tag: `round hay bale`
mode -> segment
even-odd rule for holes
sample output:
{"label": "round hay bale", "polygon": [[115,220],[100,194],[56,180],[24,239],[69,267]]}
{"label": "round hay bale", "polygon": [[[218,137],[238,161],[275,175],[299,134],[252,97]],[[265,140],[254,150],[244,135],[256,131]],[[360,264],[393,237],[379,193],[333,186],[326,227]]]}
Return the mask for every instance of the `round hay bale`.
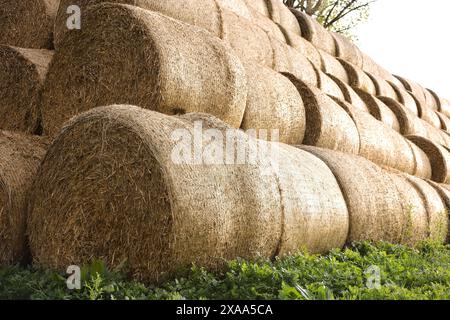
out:
{"label": "round hay bale", "polygon": [[394,243],[398,243],[401,241],[407,219],[401,202],[401,198],[394,182],[387,173],[371,162],[361,157],[329,150],[312,147],[301,146],[300,148],[313,154],[325,162],[334,174],[339,184],[348,208],[350,222],[347,243],[366,241],[386,241]]}
{"label": "round hay bale", "polygon": [[332,78],[325,73],[316,68],[315,69],[318,77],[319,83],[318,88],[324,93],[329,95],[340,99],[345,100],[344,94],[343,93],[341,89]]}
{"label": "round hay bale", "polygon": [[419,190],[415,186],[408,178],[408,176],[404,174],[392,174],[390,175],[397,187],[403,208],[407,218],[405,227],[403,231],[401,243],[409,245],[415,245],[421,241],[428,239],[429,233],[429,225],[427,208],[423,197]]}
{"label": "round hay bale", "polygon": [[426,105],[426,99],[425,101],[424,91],[422,87],[416,83],[400,76],[394,75],[394,77],[398,79],[400,81],[407,91],[411,92],[412,94],[416,99],[418,103],[418,107],[419,105],[421,107]]}
{"label": "round hay bale", "polygon": [[314,19],[308,15],[298,10],[290,8],[290,10],[296,18],[300,26],[302,32],[302,36],[313,44],[317,48],[322,50],[332,55],[332,56],[336,56],[337,49],[336,48],[336,44],[332,35],[329,31],[328,31]]}
{"label": "round hay bale", "polygon": [[369,113],[369,110],[366,104],[356,92],[349,85],[345,83],[341,80],[337,78],[332,75],[328,74],[328,75],[339,87],[344,97],[344,100],[348,102],[358,109],[363,111]]}
{"label": "round hay bale", "polygon": [[[446,185],[439,184],[432,181],[427,181],[439,194],[446,206],[447,216],[450,211],[450,188]],[[448,222],[447,227],[448,231],[447,236],[445,243],[450,245],[450,216],[448,216]]]}
{"label": "round hay bale", "polygon": [[428,108],[435,111],[439,110],[439,103],[437,99],[436,101],[435,95],[428,89],[422,87],[424,93],[425,99],[426,104],[424,105]]}
{"label": "round hay bale", "polygon": [[396,76],[392,76],[392,79],[387,81],[390,82],[394,87],[398,87],[399,89],[407,91],[407,90],[401,81]]}
{"label": "round hay bale", "polygon": [[374,75],[367,72],[366,73],[370,78],[375,86],[377,96],[385,96],[391,98],[395,100],[399,100],[396,92],[393,87],[389,84],[389,82],[375,75]]}
{"label": "round hay bale", "polygon": [[322,67],[322,63],[321,56],[318,49],[310,42],[303,38],[295,34],[283,29],[280,25],[280,28],[283,32],[285,36],[288,45],[289,45],[295,49],[311,61],[311,62],[316,68],[321,69]]}
{"label": "round hay bale", "polygon": [[238,129],[242,121],[246,102],[246,80],[245,71],[240,61],[221,40],[200,29],[166,17],[155,12],[126,5],[105,3],[91,8],[85,15],[84,27],[58,50],[50,66],[42,97],[42,109],[44,132],[50,135],[56,134],[64,122],[74,115],[94,107],[114,103],[129,103],[168,114],[184,113],[196,111],[215,115]]}
{"label": "round hay bale", "polygon": [[26,238],[26,225],[28,193],[40,163],[45,153],[47,146],[47,142],[42,138],[4,131],[0,131],[0,244],[0,265],[8,265],[26,262],[29,257]]}
{"label": "round hay bale", "polygon": [[444,114],[440,112],[436,112],[437,116],[438,116],[441,123],[441,127],[443,131],[444,130],[448,132],[450,131],[450,118],[448,117]]}
{"label": "round hay bale", "polygon": [[349,77],[346,70],[340,62],[339,60],[327,53],[321,50],[319,50],[322,60],[322,68],[321,70],[326,73],[330,74],[346,83],[350,83]]}
{"label": "round hay bale", "polygon": [[360,146],[359,141],[359,135],[355,124],[349,115],[337,104],[329,97],[319,90],[289,75],[286,75],[296,87],[302,97],[304,103],[306,114],[306,129],[303,144],[313,146],[321,147],[333,150],[336,150],[353,154],[358,154]]}
{"label": "round hay bale", "polygon": [[286,43],[286,38],[283,32],[277,24],[275,23],[269,18],[255,11],[250,8],[253,17],[251,21],[266,32],[272,37],[283,43]]}
{"label": "round hay bale", "polygon": [[424,136],[429,136],[426,128],[424,122],[413,114],[405,107],[398,102],[393,99],[386,97],[378,97],[378,99],[384,103],[394,114],[399,123],[400,129],[400,133],[404,135],[412,135],[414,134]]}
{"label": "round hay bale", "polygon": [[409,144],[414,155],[415,163],[415,171],[413,175],[420,178],[427,179],[431,179],[432,175],[432,169],[430,160],[425,152],[421,149],[415,144],[409,140],[407,140],[408,144]]}
{"label": "round hay bale", "polygon": [[271,37],[272,46],[274,57],[273,65],[272,69],[278,72],[283,73],[287,73],[291,74],[302,81],[314,86],[319,87],[319,81],[318,76],[314,67],[310,61],[304,56],[293,48],[284,43],[282,43]]}
{"label": "round hay bale", "polygon": [[303,35],[299,24],[296,18],[287,7],[284,3],[279,0],[266,0],[268,11],[269,9],[269,16],[271,20],[280,25],[286,30],[287,30],[299,36]]}
{"label": "round hay bale", "polygon": [[437,190],[425,181],[416,177],[408,176],[408,180],[417,188],[421,195],[424,200],[425,206],[427,210],[428,216],[428,238],[432,240],[437,242],[444,243],[447,237],[448,233],[448,213],[446,205],[443,199]]}
{"label": "round hay bale", "polygon": [[245,2],[244,0],[216,0],[216,1],[220,8],[228,10],[232,12],[233,12],[241,17],[246,19],[250,21],[252,20],[253,16],[248,6]]}
{"label": "round hay bale", "polygon": [[[127,4],[137,6],[145,9],[154,11],[184,22],[204,29],[219,37],[221,33],[221,18],[218,3],[214,0],[206,0],[202,1],[192,0],[185,0],[181,6],[179,1],[175,0],[167,0],[163,1],[155,0],[140,1],[136,0],[60,0],[60,3],[56,19],[54,31],[55,39],[55,46],[58,50],[64,38],[69,35],[71,38],[80,33],[85,28],[84,24],[87,17],[89,7],[108,2],[119,4]],[[67,20],[70,16],[67,12],[68,8],[73,5],[77,5],[81,10],[81,30],[69,30],[66,25]]]}
{"label": "round hay bale", "polygon": [[0,44],[26,48],[43,49],[53,49],[53,26],[56,14],[58,8],[59,0],[24,0],[18,1],[4,0],[0,0]]}
{"label": "round hay bale", "polygon": [[359,89],[369,94],[376,95],[376,88],[373,82],[369,76],[361,69],[341,59],[337,59],[339,61],[346,71],[348,79],[348,83],[351,87]]}
{"label": "round hay bale", "polygon": [[248,7],[248,8],[253,10],[261,15],[266,16],[264,17],[269,17],[270,15],[266,0],[243,0],[243,1]]}
{"label": "round hay bale", "polygon": [[[71,120],[56,139],[43,161],[33,188],[28,221],[30,245],[35,264],[62,270],[73,264],[82,265],[99,258],[112,268],[126,262],[131,275],[145,282],[163,281],[194,264],[213,270],[220,269],[227,261],[238,257],[251,260],[261,257],[274,258],[281,237],[282,213],[279,187],[269,159],[256,159],[252,165],[220,165],[220,153],[226,154],[223,137],[216,139],[217,135],[230,128],[208,115],[196,117],[173,117],[132,106],[110,106],[91,110]],[[254,150],[257,142],[238,130],[232,130],[233,138],[228,143]],[[210,165],[198,165],[206,162]]]}
{"label": "round hay bale", "polygon": [[371,74],[376,75],[387,81],[391,81],[395,78],[394,77],[391,73],[382,67],[369,56],[366,54],[362,52],[363,67],[361,68],[365,71]]}
{"label": "round hay bale", "polygon": [[271,41],[266,32],[249,21],[239,16],[235,13],[226,9],[222,9],[220,12],[222,24],[222,28],[220,38],[229,44],[234,51],[234,52],[240,60],[252,61],[268,67],[272,67],[274,58],[273,55]]}
{"label": "round hay bale", "polygon": [[336,47],[336,56],[360,68],[364,67],[363,66],[363,57],[361,52],[357,46],[348,38],[341,34],[335,32],[331,32],[332,35],[335,41]]}
{"label": "round hay bale", "polygon": [[417,98],[410,93],[414,100],[415,100],[418,107],[418,116],[423,120],[432,126],[438,129],[441,129],[441,123],[439,118],[435,110],[431,109],[428,107],[424,106],[418,102]]}
{"label": "round hay bale", "polygon": [[287,78],[272,70],[252,63],[244,64],[246,71],[248,85],[247,104],[241,128],[245,130],[253,129],[257,131],[261,129],[268,130],[279,130],[279,141],[288,144],[299,144],[303,141],[306,123],[304,106],[300,95],[296,88]]}
{"label": "round hay bale", "polygon": [[400,124],[394,112],[385,104],[381,100],[374,96],[365,92],[365,91],[355,88],[354,90],[358,95],[365,103],[370,113],[374,118],[383,123],[394,130],[400,133]]}
{"label": "round hay bale", "polygon": [[440,111],[448,117],[450,117],[450,101],[446,99],[441,98],[441,107]]}
{"label": "round hay bale", "polygon": [[426,138],[420,136],[414,135],[410,135],[406,137],[425,152],[429,159],[431,164],[432,170],[432,180],[439,183],[450,183],[450,153],[443,147]]}
{"label": "round hay bale", "polygon": [[393,82],[388,82],[392,87],[396,93],[397,97],[395,100],[399,101],[402,104],[410,111],[415,115],[418,116],[419,114],[419,107],[417,103],[415,98],[407,91],[401,88],[404,86],[400,86]]}
{"label": "round hay bale", "polygon": [[359,155],[381,166],[387,166],[409,174],[414,174],[416,170],[414,154],[406,139],[398,133],[377,120],[369,114],[354,107],[348,103],[342,100],[334,98],[334,101],[340,105],[352,118],[358,130],[360,141]]}
{"label": "round hay bale", "polygon": [[441,99],[438,94],[434,91],[430,89],[425,89],[425,91],[429,93],[431,96],[428,98],[431,99],[433,101],[432,104],[433,105],[435,106],[434,109],[440,111],[442,106],[442,102]]}
{"label": "round hay bale", "polygon": [[45,49],[25,49],[14,47],[0,45],[0,129],[14,131],[35,132],[37,129],[37,118],[32,116],[38,108],[39,98],[46,76],[49,64],[53,56],[53,52]]}
{"label": "round hay bale", "polygon": [[349,228],[349,217],[347,207],[339,186],[333,174],[324,162],[310,153],[282,144],[278,144],[279,151],[275,151],[279,160],[277,174],[279,182],[284,216],[283,232],[279,248],[278,255],[283,256],[291,253],[295,253],[301,249],[306,249],[312,253],[324,253],[336,248],[341,248],[345,244]]}

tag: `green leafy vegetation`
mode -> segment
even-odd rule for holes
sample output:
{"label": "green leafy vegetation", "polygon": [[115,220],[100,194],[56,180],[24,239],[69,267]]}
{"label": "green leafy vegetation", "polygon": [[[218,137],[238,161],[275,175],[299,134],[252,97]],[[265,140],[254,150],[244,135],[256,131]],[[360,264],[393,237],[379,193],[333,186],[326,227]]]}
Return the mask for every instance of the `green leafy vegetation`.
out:
{"label": "green leafy vegetation", "polygon": [[383,243],[376,244],[362,243],[321,256],[302,253],[274,261],[261,261],[252,263],[238,260],[229,263],[227,270],[219,274],[210,273],[203,269],[194,267],[184,277],[165,283],[158,287],[146,286],[136,281],[128,280],[119,273],[109,271],[100,263],[95,263],[82,269],[82,290],[68,290],[66,284],[66,275],[51,271],[17,267],[0,267],[0,299],[81,299],[86,300],[109,299],[297,299],[305,300],[320,299],[450,299],[450,246],[428,243],[421,244],[414,249],[402,246]]}

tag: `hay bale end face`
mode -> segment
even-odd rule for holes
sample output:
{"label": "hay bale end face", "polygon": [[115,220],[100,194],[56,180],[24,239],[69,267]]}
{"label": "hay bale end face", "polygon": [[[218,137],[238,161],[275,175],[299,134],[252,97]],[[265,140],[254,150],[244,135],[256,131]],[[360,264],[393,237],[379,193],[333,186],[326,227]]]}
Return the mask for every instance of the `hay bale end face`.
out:
{"label": "hay bale end face", "polygon": [[338,59],[341,64],[344,68],[346,70],[348,79],[348,83],[351,87],[359,89],[369,94],[376,95],[376,89],[375,85],[370,77],[361,69],[353,65],[342,59]]}
{"label": "hay bale end face", "polygon": [[58,50],[50,67],[42,96],[42,113],[44,132],[50,135],[55,135],[66,120],[78,113],[99,106],[114,103],[129,103],[168,114],[195,112],[209,113],[218,117],[235,127],[239,127],[242,121],[246,102],[246,80],[245,71],[240,61],[222,41],[203,30],[150,11],[131,6],[107,3],[92,7],[85,15],[84,27]]}
{"label": "hay bale end face", "polygon": [[[132,106],[112,106],[93,109],[71,120],[55,140],[40,168],[30,201],[29,230],[30,244],[35,263],[42,266],[64,269],[73,264],[82,265],[93,259],[101,259],[111,268],[126,262],[132,275],[145,282],[158,282],[174,276],[178,271],[188,270],[192,263],[213,270],[221,269],[227,261],[238,257],[251,260],[259,257],[274,258],[281,236],[282,212],[279,188],[270,159],[254,159],[253,165],[220,165],[220,149],[226,154],[224,139],[205,138],[199,141],[194,138],[196,127],[200,125],[210,133],[231,128],[209,115],[173,117]],[[256,148],[256,141],[238,130],[233,130],[233,143],[250,151]],[[194,148],[202,150],[198,161],[208,161],[209,165],[197,165],[197,154]]]}
{"label": "hay bale end face", "polygon": [[432,180],[438,183],[450,184],[450,155],[449,151],[445,148],[435,143],[430,140],[420,136],[411,135],[406,137],[420,148],[428,157],[430,161],[432,169]]}
{"label": "hay bale end face", "polygon": [[395,243],[400,243],[403,237],[403,234],[407,219],[400,195],[394,182],[387,173],[371,162],[361,157],[319,148],[302,146],[301,149],[309,152],[318,157],[326,163],[335,176],[340,186],[345,199],[349,213],[349,234],[347,239],[347,243],[363,241],[387,241]]}
{"label": "hay bale end face", "polygon": [[38,109],[39,98],[53,54],[53,52],[45,49],[26,49],[0,45],[0,129],[13,131],[32,132],[36,132],[38,125],[38,120],[35,114]]}
{"label": "hay bale end face", "polygon": [[257,131],[261,129],[270,133],[274,130],[278,130],[280,142],[291,144],[299,144],[303,141],[306,123],[305,116],[305,111],[301,96],[294,85],[285,77],[274,71],[256,64],[249,63],[245,63],[248,87],[247,104],[241,128],[245,130],[253,129]]}
{"label": "hay bale end face", "polygon": [[359,135],[355,124],[351,118],[340,106],[324,93],[317,89],[297,79],[291,75],[285,74],[292,82],[300,93],[305,107],[306,121],[306,129],[303,144],[307,145],[320,147],[345,152],[352,154],[358,154],[360,146]]}
{"label": "hay bale end face", "polygon": [[6,131],[0,131],[0,265],[6,265],[27,262],[30,258],[27,246],[26,235],[27,206],[28,200],[28,193],[40,163],[45,153],[48,144],[44,139],[17,133],[13,133]]}
{"label": "hay bale end face", "polygon": [[53,27],[59,3],[59,0],[22,0],[18,1],[4,0],[0,0],[0,44],[26,48],[45,49],[53,49]]}

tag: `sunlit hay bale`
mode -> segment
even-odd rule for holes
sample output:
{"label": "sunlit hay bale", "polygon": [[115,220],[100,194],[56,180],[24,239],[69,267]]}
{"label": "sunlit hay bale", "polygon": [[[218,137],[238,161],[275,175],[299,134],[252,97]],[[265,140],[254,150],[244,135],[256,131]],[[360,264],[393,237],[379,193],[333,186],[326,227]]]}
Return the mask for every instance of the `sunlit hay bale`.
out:
{"label": "sunlit hay bale", "polygon": [[341,99],[345,99],[344,95],[341,89],[331,77],[327,74],[314,67],[318,78],[318,88],[324,93],[337,98]]}
{"label": "sunlit hay bale", "polygon": [[[436,183],[432,181],[426,181],[433,187],[434,187],[439,194],[443,200],[446,206],[447,216],[450,211],[450,186]],[[447,226],[448,230],[447,237],[445,242],[446,244],[450,244],[450,216],[448,216],[448,222]]]}
{"label": "sunlit hay bale", "polygon": [[411,176],[407,176],[408,180],[414,185],[420,193],[424,201],[428,216],[428,239],[441,243],[445,243],[448,233],[448,213],[446,204],[440,193],[435,188],[425,181],[421,179]]}
{"label": "sunlit hay bale", "polygon": [[400,124],[395,113],[382,101],[376,97],[361,90],[355,88],[354,90],[358,95],[365,103],[371,115],[389,127],[398,132],[400,132]]}
{"label": "sunlit hay bale", "polygon": [[361,52],[357,46],[349,39],[343,35],[338,33],[332,32],[332,35],[335,41],[336,47],[336,56],[360,68],[364,67],[363,66],[363,57]]}
{"label": "sunlit hay bale", "polygon": [[64,122],[74,115],[97,106],[120,102],[133,104],[168,114],[192,112],[204,112],[217,116],[237,129],[242,122],[246,101],[246,80],[245,71],[240,61],[223,41],[200,29],[148,10],[126,5],[105,3],[91,8],[85,15],[83,28],[68,41],[64,41],[51,63],[46,82],[44,86],[41,103],[44,132],[54,136],[59,130]]}
{"label": "sunlit hay bale", "polygon": [[332,75],[328,74],[328,75],[339,87],[344,97],[344,100],[351,104],[356,108],[357,108],[362,111],[369,113],[369,110],[366,104],[361,98],[355,91],[355,90],[341,80],[337,78]]}
{"label": "sunlit hay bale", "polygon": [[426,104],[425,105],[426,107],[432,110],[437,111],[440,109],[439,100],[436,94],[431,92],[431,90],[429,89],[423,88],[425,99]]}
{"label": "sunlit hay bale", "polygon": [[390,81],[394,80],[394,76],[388,71],[382,67],[369,56],[366,54],[362,52],[362,56],[363,64],[362,69],[367,72],[378,76],[385,80]]}
{"label": "sunlit hay bale", "polygon": [[432,126],[438,129],[441,129],[441,122],[438,115],[436,114],[436,110],[430,108],[421,104],[420,103],[415,96],[411,94],[411,96],[415,101],[418,107],[418,114],[419,118],[420,118]]}
{"label": "sunlit hay bale", "polygon": [[53,27],[59,2],[59,0],[22,0],[18,1],[8,0],[0,0],[0,44],[26,48],[45,49],[53,49]]}
{"label": "sunlit hay bale", "polygon": [[450,132],[450,118],[448,117],[444,114],[440,112],[436,112],[437,116],[438,116],[441,123],[441,126],[442,130],[449,132]]}
{"label": "sunlit hay bale", "polygon": [[0,265],[6,265],[26,262],[29,258],[26,236],[26,223],[28,194],[39,165],[44,156],[48,143],[42,138],[4,131],[0,131]]}
{"label": "sunlit hay bale", "polygon": [[398,100],[398,96],[396,92],[393,87],[389,84],[389,82],[383,79],[378,76],[366,72],[366,73],[370,78],[375,86],[377,96],[385,96],[391,98],[395,100]]}
{"label": "sunlit hay bale", "polygon": [[279,152],[275,151],[279,162],[277,173],[283,206],[284,225],[278,255],[283,256],[291,253],[295,253],[302,249],[312,253],[324,253],[334,248],[344,247],[349,229],[349,215],[345,201],[337,181],[333,174],[325,163],[314,155],[294,147],[278,144]]}
{"label": "sunlit hay bale", "polygon": [[37,117],[32,116],[38,108],[39,98],[46,76],[49,64],[53,56],[53,52],[45,49],[26,49],[0,45],[0,129],[6,130],[28,132],[35,132],[38,125]]}
{"label": "sunlit hay bale", "polygon": [[422,107],[426,105],[426,102],[423,88],[418,84],[412,81],[407,79],[400,76],[395,75],[395,78],[399,80],[407,91],[411,92],[414,97],[417,101],[419,107]]}
{"label": "sunlit hay bale", "polygon": [[287,78],[272,70],[252,63],[248,62],[244,64],[246,70],[248,87],[247,104],[241,128],[245,130],[253,129],[257,131],[261,129],[266,130],[269,134],[274,130],[278,130],[279,134],[279,141],[288,144],[299,144],[303,141],[306,123],[304,106],[300,95],[296,88]]}
{"label": "sunlit hay bale", "polygon": [[424,137],[419,136],[415,135],[408,135],[407,138],[419,147],[422,151],[426,153],[430,161],[432,170],[432,180],[438,183],[450,184],[450,152],[444,147]]}
{"label": "sunlit hay bale", "polygon": [[414,245],[429,238],[429,226],[427,206],[424,198],[421,193],[409,179],[407,175],[399,173],[395,173],[390,175],[391,178],[396,184],[404,211],[406,215],[406,223],[403,231],[401,243],[409,245]]}
{"label": "sunlit hay bale", "polygon": [[409,174],[421,173],[416,168],[416,164],[414,154],[406,139],[398,133],[377,120],[369,114],[354,107],[348,103],[342,100],[334,98],[334,101],[340,105],[352,118],[358,130],[360,141],[359,155],[381,166],[387,166]]}
{"label": "sunlit hay bale", "polygon": [[440,112],[441,112],[448,117],[450,117],[450,101],[446,99],[442,98],[441,99],[441,107]]}
{"label": "sunlit hay bale", "polygon": [[411,141],[408,138],[407,141],[411,148],[414,155],[415,163],[415,173],[412,175],[425,179],[431,179],[432,177],[432,171],[431,162],[428,156],[424,151]]}
{"label": "sunlit hay bale", "polygon": [[301,54],[310,60],[315,67],[321,70],[322,68],[322,60],[319,51],[313,44],[302,37],[295,34],[291,32],[284,30],[280,25],[280,28],[283,32],[285,36],[288,45],[289,45],[295,49]]}
{"label": "sunlit hay bale", "polygon": [[314,67],[312,63],[304,56],[293,48],[288,45],[277,40],[271,37],[272,47],[274,56],[273,67],[274,70],[281,73],[287,73],[291,74],[302,81],[314,86],[319,87],[319,81],[318,76]]}
{"label": "sunlit hay bale", "polygon": [[376,89],[375,85],[370,77],[361,69],[357,67],[352,65],[344,60],[338,58],[338,60],[345,69],[347,73],[348,80],[348,84],[352,87],[373,95],[376,95]]}
{"label": "sunlit hay bale", "polygon": [[219,7],[233,12],[235,13],[241,17],[251,21],[253,17],[251,11],[248,6],[244,0],[216,0]]}
{"label": "sunlit hay bale", "polygon": [[322,50],[318,50],[321,56],[322,62],[322,68],[321,70],[326,73],[330,74],[346,83],[350,83],[350,81],[346,70],[340,62],[339,60],[338,60],[333,56],[329,54]]}
{"label": "sunlit hay bale", "polygon": [[416,104],[416,99],[414,99],[410,92],[406,91],[401,84],[399,85],[393,82],[388,82],[392,87],[396,93],[397,95],[397,99],[395,99],[405,106],[405,107],[415,115],[418,116],[419,114],[419,108],[417,102]]}
{"label": "sunlit hay bale", "polygon": [[250,7],[250,10],[252,14],[252,23],[264,30],[266,32],[272,37],[283,43],[287,42],[285,34],[283,32],[278,25],[274,22],[268,17],[261,14]]}
{"label": "sunlit hay bale", "polygon": [[404,106],[398,102],[390,98],[386,97],[376,97],[381,101],[393,112],[400,125],[400,133],[404,135],[409,135],[414,134],[422,136],[428,136],[428,132],[424,121],[417,117]]}
{"label": "sunlit hay bale", "polygon": [[296,18],[283,2],[280,0],[267,0],[266,2],[268,7],[269,15],[272,21],[282,26],[284,29],[289,31],[301,37],[302,33],[299,23]]}
{"label": "sunlit hay bale", "polygon": [[350,219],[347,243],[366,241],[386,241],[394,243],[400,243],[402,239],[407,219],[400,195],[394,182],[387,173],[371,162],[362,157],[320,148],[301,146],[302,149],[311,153],[318,157],[326,163],[336,177],[346,201]]}
{"label": "sunlit hay bale", "polygon": [[[40,168],[31,197],[28,230],[31,250],[36,265],[65,270],[69,264],[84,265],[93,260],[102,260],[111,268],[126,264],[132,276],[147,283],[163,281],[195,265],[213,270],[222,269],[228,260],[238,258],[252,260],[262,257],[271,259],[275,256],[281,237],[283,219],[279,187],[270,158],[256,157],[249,163],[250,151],[257,150],[256,141],[237,129],[232,130],[232,138],[225,142],[220,130],[230,129],[226,124],[206,114],[193,121],[189,116],[174,117],[128,105],[96,108],[74,118],[66,125],[49,150]],[[241,147],[248,155],[240,165],[238,153]],[[226,150],[228,143],[235,148],[236,152]]]}
{"label": "sunlit hay bale", "polygon": [[302,36],[309,41],[316,47],[332,55],[332,56],[336,56],[336,45],[333,37],[331,33],[327,30],[314,19],[305,13],[295,9],[291,9],[291,11],[297,19],[300,26],[302,32]]}
{"label": "sunlit hay bale", "polygon": [[267,4],[267,0],[243,0],[243,2],[247,4],[247,7],[255,12],[256,12],[263,16],[268,17],[270,16],[269,10]]}
{"label": "sunlit hay bale", "polygon": [[329,97],[318,89],[303,82],[290,75],[286,75],[292,82],[300,93],[305,107],[306,121],[306,129],[303,144],[313,146],[321,147],[333,150],[336,150],[353,154],[358,154],[360,146],[359,135],[355,124],[349,115],[335,102]]}

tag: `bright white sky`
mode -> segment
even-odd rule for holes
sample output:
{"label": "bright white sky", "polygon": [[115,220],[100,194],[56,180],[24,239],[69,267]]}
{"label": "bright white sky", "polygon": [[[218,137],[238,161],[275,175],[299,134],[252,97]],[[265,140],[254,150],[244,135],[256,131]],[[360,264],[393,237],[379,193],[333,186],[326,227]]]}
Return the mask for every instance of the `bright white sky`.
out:
{"label": "bright white sky", "polygon": [[376,61],[392,73],[400,75],[415,81],[426,87],[432,89],[445,98],[450,98],[450,0],[379,0],[373,4],[369,21],[359,27],[357,31],[360,49],[368,54]]}

